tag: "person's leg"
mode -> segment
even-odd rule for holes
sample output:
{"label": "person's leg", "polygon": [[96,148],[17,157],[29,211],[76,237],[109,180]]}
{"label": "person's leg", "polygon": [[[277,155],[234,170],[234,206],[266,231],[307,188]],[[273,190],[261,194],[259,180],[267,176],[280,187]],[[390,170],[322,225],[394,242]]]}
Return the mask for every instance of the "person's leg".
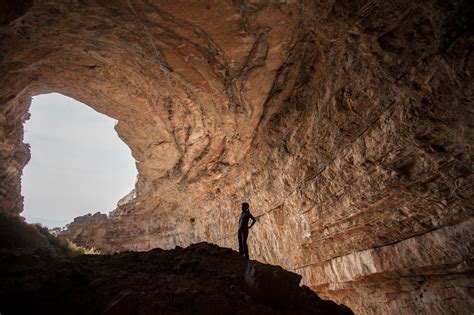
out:
{"label": "person's leg", "polygon": [[243,234],[239,229],[238,234],[239,248],[239,252],[240,254],[244,254],[243,236]]}
{"label": "person's leg", "polygon": [[248,247],[247,243],[248,235],[248,231],[242,233],[243,235],[243,247],[244,255],[248,260],[249,258]]}

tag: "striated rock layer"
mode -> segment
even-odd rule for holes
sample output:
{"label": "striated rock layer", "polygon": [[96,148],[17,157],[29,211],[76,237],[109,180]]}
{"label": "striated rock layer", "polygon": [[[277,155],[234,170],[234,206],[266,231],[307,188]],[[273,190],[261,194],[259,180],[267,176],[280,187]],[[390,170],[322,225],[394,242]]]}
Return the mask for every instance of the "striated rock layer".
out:
{"label": "striated rock layer", "polygon": [[82,244],[96,246],[104,251],[145,250],[155,247],[171,248],[204,240],[228,247],[237,247],[235,229],[241,201],[248,201],[259,221],[249,237],[252,258],[281,265],[302,275],[304,282],[321,296],[347,305],[359,314],[404,313],[469,313],[473,308],[473,136],[473,5],[468,1],[274,1],[256,0],[240,1],[57,0],[51,1],[5,1],[0,6],[0,191],[2,211],[21,213],[20,174],[29,157],[28,146],[22,143],[23,126],[32,95],[56,91],[71,96],[118,120],[117,131],[133,152],[139,174],[133,198],[125,198],[110,216],[96,215],[77,219],[64,234]]}

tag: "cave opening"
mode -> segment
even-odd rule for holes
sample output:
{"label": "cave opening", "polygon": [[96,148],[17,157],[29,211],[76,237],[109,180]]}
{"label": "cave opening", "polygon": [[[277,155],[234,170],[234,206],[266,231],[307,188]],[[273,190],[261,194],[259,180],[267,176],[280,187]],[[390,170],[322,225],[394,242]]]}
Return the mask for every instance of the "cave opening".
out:
{"label": "cave opening", "polygon": [[24,141],[30,145],[31,159],[24,169],[22,179],[22,194],[24,198],[24,210],[22,214],[28,222],[41,224],[50,228],[64,226],[78,216],[99,212],[104,213],[115,209],[117,201],[134,189],[137,172],[130,149],[119,137],[114,128],[116,120],[94,110],[89,106],[74,99],[58,93],[52,93],[33,96],[30,111],[30,117],[24,124]]}

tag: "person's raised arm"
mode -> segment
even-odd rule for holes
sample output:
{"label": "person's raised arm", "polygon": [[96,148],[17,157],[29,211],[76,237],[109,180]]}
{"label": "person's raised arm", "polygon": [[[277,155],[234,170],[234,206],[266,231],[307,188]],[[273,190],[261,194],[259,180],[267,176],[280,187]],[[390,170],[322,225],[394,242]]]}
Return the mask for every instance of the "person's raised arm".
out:
{"label": "person's raised arm", "polygon": [[256,220],[254,216],[253,218],[253,215],[249,213],[249,217],[252,221],[251,226],[250,224],[249,229],[255,224],[257,220]]}

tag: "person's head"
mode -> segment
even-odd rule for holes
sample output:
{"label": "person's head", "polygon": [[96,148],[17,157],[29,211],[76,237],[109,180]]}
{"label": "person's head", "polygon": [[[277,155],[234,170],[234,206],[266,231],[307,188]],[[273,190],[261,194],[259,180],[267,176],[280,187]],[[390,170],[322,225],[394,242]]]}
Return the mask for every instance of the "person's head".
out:
{"label": "person's head", "polygon": [[249,207],[249,204],[247,202],[243,202],[245,203],[242,203],[242,211],[248,211]]}

